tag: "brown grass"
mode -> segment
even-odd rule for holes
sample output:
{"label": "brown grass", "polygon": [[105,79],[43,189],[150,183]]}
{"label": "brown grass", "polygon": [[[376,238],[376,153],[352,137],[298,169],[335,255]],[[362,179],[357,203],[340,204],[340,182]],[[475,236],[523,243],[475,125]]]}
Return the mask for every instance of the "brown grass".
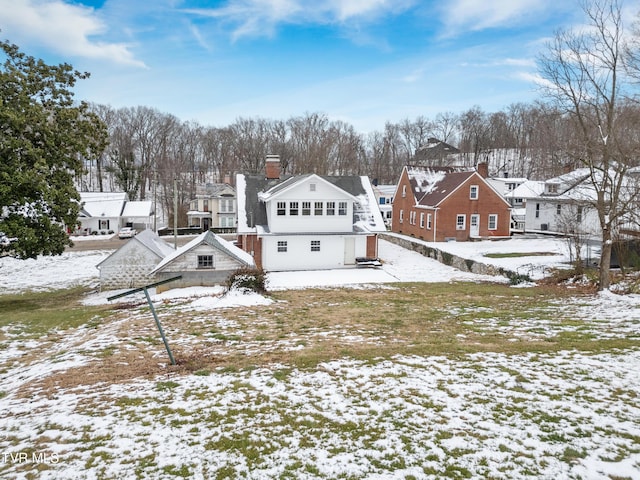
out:
{"label": "brown grass", "polygon": [[[181,375],[187,373],[251,368],[271,364],[283,364],[302,368],[315,367],[320,363],[346,357],[365,360],[396,355],[459,355],[478,352],[516,353],[565,349],[594,350],[639,343],[625,339],[595,341],[587,335],[551,336],[526,340],[516,336],[514,332],[530,315],[560,324],[567,319],[558,317],[556,300],[584,294],[552,286],[516,289],[500,284],[426,284],[418,283],[356,290],[338,288],[282,291],[270,294],[275,303],[270,305],[195,312],[171,303],[155,305],[177,364],[172,366],[148,308],[140,305],[129,310],[114,307],[103,323],[93,331],[85,331],[76,344],[79,350],[83,341],[108,330],[114,339],[108,347],[88,352],[89,361],[86,365],[53,374],[23,389],[23,395],[33,394],[37,389],[52,395],[59,388],[101,383],[118,383],[137,378],[150,378],[160,375]],[[29,360],[38,355],[34,351]]]}

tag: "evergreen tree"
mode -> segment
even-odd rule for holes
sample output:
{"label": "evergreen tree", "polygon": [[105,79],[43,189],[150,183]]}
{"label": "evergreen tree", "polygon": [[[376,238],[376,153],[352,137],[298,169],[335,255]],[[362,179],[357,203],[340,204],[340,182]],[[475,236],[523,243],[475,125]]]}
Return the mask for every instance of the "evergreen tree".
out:
{"label": "evergreen tree", "polygon": [[83,160],[96,157],[104,150],[107,139],[107,129],[85,102],[74,103],[72,89],[78,79],[88,78],[88,74],[75,71],[69,63],[52,66],[22,53],[16,45],[3,40],[0,44],[0,55],[5,57],[0,69],[0,255],[9,255],[19,258],[33,258],[40,254],[61,254],[66,246],[71,244],[66,231],[75,227],[80,209],[80,197],[73,180],[83,167]]}

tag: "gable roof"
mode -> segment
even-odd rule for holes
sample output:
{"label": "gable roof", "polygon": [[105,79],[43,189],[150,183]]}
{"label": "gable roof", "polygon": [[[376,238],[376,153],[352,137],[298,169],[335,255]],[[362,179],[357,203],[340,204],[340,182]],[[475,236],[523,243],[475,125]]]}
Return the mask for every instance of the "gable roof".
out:
{"label": "gable roof", "polygon": [[238,233],[252,231],[257,226],[267,226],[266,201],[271,199],[304,181],[312,177],[316,177],[332,186],[341,190],[354,199],[354,227],[371,231],[387,231],[384,224],[369,177],[363,176],[324,176],[313,174],[294,176],[289,176],[279,179],[268,179],[261,175],[238,174],[236,183],[238,207]]}
{"label": "gable roof", "polygon": [[254,261],[252,256],[239,248],[232,243],[215,234],[211,231],[206,231],[186,244],[165,257],[149,274],[155,273],[174,260],[202,244],[206,244],[227,254],[240,262],[249,266],[255,265]]}
{"label": "gable roof", "polygon": [[127,201],[124,207],[122,214],[123,217],[150,217],[153,213],[153,201]]}
{"label": "gable roof", "polygon": [[505,198],[521,198],[526,199],[535,198],[539,196],[544,192],[545,188],[545,181],[538,181],[528,180],[523,183],[510,192],[505,194]]}
{"label": "gable roof", "polygon": [[160,260],[171,254],[175,251],[173,247],[165,241],[149,228],[136,235],[110,255],[95,266],[98,267],[103,263],[110,259],[114,254],[122,249],[131,249],[134,244],[140,244],[157,256]]}
{"label": "gable roof", "polygon": [[417,148],[414,157],[414,161],[436,160],[440,160],[446,158],[450,155],[460,154],[460,150],[451,145],[434,138],[429,138],[427,144]]}
{"label": "gable roof", "polygon": [[127,194],[123,192],[80,192],[81,202],[82,207],[81,214],[87,217],[117,217],[121,216],[123,210],[127,199]]}
{"label": "gable roof", "polygon": [[414,197],[416,205],[429,206],[436,206],[440,203],[468,179],[476,174],[475,170],[465,167],[437,167],[415,166],[405,166],[404,171],[408,178]]}

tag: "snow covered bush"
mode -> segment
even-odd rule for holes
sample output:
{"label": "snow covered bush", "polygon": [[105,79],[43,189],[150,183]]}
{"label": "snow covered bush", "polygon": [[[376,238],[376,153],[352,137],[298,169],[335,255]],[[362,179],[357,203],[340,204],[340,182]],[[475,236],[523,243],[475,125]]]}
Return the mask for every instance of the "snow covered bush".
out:
{"label": "snow covered bush", "polygon": [[266,293],[266,274],[261,268],[247,267],[242,267],[235,271],[228,279],[226,285],[229,290],[236,290],[261,293]]}

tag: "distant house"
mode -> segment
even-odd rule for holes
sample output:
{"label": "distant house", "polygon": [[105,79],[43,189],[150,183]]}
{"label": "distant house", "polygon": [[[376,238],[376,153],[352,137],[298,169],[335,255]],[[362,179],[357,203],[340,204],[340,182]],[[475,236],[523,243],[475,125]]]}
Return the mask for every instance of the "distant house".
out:
{"label": "distant house", "polygon": [[526,232],[526,204],[539,197],[544,191],[545,187],[544,182],[527,180],[527,181],[518,186],[514,189],[506,194],[505,197],[512,206],[512,218],[513,220],[512,231],[521,232]]}
{"label": "distant house", "polygon": [[218,232],[235,231],[237,220],[236,197],[236,191],[231,185],[223,183],[216,184],[207,184],[199,188],[196,198],[192,199],[190,203],[190,208],[187,214],[190,227],[197,227],[204,231],[211,229]]}
{"label": "distant house", "polygon": [[509,202],[512,208],[511,215],[512,220],[511,225],[511,231],[522,231],[524,228],[524,201],[523,197],[514,196],[510,194],[516,190],[522,185],[527,182],[527,178],[506,177],[489,177],[486,179],[489,184]]}
{"label": "distant house", "polygon": [[476,170],[463,167],[436,167],[408,166],[404,167],[394,196],[393,209],[392,231],[435,242],[455,240],[464,241],[476,238],[493,238],[510,236],[510,204],[486,182],[486,164],[479,164],[481,174]]}
{"label": "distant house", "polygon": [[596,194],[589,180],[590,172],[588,168],[580,168],[556,177],[534,184],[524,185],[532,191],[525,203],[525,231],[529,232],[566,233],[579,230],[583,233],[594,235],[599,234],[599,221],[594,206],[596,199]]}
{"label": "distant house", "polygon": [[423,145],[416,149],[413,161],[416,165],[441,166],[446,166],[458,161],[459,149],[447,143],[432,137],[427,139],[427,144]]}
{"label": "distant house", "polygon": [[154,210],[152,201],[127,201],[122,212],[122,226],[132,227],[138,231],[153,228],[154,218]]}
{"label": "distant house", "polygon": [[120,192],[81,192],[81,209],[78,220],[79,226],[74,233],[81,235],[91,234],[93,232],[103,233],[116,232],[122,225],[122,214],[128,199],[126,193]]}
{"label": "distant house", "polygon": [[235,245],[210,231],[206,231],[165,257],[150,273],[158,281],[181,275],[183,279],[158,287],[159,289],[178,288],[193,286],[211,286],[220,284],[225,282],[233,272],[242,267],[251,267],[255,265],[252,257]]}
{"label": "distant house", "polygon": [[391,224],[392,216],[392,207],[393,195],[396,189],[396,185],[373,185],[373,191],[385,224],[388,228]]}
{"label": "distant house", "polygon": [[151,284],[152,280],[149,276],[150,272],[168,255],[174,252],[173,247],[167,243],[151,230],[147,229],[130,239],[125,241],[122,246],[97,265],[99,272],[101,290],[125,288],[133,288]]}
{"label": "distant house", "polygon": [[117,232],[122,227],[127,226],[135,228],[139,231],[153,227],[153,219],[154,215],[153,202],[149,201],[129,201],[126,192],[80,192],[81,208],[78,219],[79,226],[71,233],[78,235],[88,235],[94,233],[104,234]]}
{"label": "distant house", "polygon": [[377,259],[377,234],[386,230],[371,184],[368,177],[354,176],[321,176],[315,174],[281,177],[279,156],[268,156],[265,175],[237,175],[238,209],[238,245],[252,255],[257,265],[269,271],[327,269],[355,267],[364,258]]}

